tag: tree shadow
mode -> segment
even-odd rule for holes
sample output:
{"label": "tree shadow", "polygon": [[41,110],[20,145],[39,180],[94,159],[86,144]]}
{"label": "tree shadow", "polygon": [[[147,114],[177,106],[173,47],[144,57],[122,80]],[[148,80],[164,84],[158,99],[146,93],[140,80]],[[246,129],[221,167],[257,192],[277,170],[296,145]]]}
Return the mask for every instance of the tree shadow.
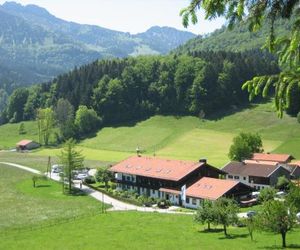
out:
{"label": "tree shadow", "polygon": [[208,120],[213,121],[217,121],[227,116],[232,115],[236,113],[240,112],[246,109],[253,109],[257,107],[258,105],[267,103],[271,101],[271,98],[266,98],[264,99],[256,97],[252,102],[234,105],[233,106],[232,104],[230,108],[222,109],[219,110],[211,113],[206,116],[205,119]]}
{"label": "tree shadow", "polygon": [[280,245],[279,247],[279,245],[275,245],[269,246],[260,247],[260,249],[271,249],[269,250],[276,249],[300,249],[300,244],[289,244],[291,245],[287,245],[286,248],[284,248]]}
{"label": "tree shadow", "polygon": [[88,196],[88,192],[86,192],[80,189],[75,189],[73,188],[70,193],[68,192],[67,191],[66,195],[71,196]]}
{"label": "tree shadow", "polygon": [[36,185],[35,188],[42,188],[51,187],[51,185],[49,184],[42,184],[40,185]]}
{"label": "tree shadow", "polygon": [[219,233],[223,231],[223,229],[219,229],[216,228],[212,229],[205,229],[200,231],[200,230],[197,232],[202,233]]}
{"label": "tree shadow", "polygon": [[249,237],[249,234],[228,234],[227,236],[219,237],[220,240],[231,239],[245,238]]}

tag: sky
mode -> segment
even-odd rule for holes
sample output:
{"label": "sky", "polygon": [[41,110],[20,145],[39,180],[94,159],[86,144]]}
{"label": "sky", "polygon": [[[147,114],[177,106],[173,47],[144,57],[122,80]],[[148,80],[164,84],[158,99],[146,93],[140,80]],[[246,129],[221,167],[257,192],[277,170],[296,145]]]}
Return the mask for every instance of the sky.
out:
{"label": "sky", "polygon": [[[129,32],[133,34],[145,31],[152,26],[156,25],[173,27],[182,30],[188,30],[196,34],[206,34],[220,28],[225,21],[222,19],[218,19],[211,21],[204,20],[203,13],[199,13],[199,23],[196,25],[192,25],[187,29],[183,27],[179,14],[180,10],[188,5],[190,1],[188,0],[14,0],[22,5],[33,4],[46,8],[49,12],[57,17],[65,20],[72,21],[83,24],[91,24],[120,31]],[[5,0],[0,0],[0,4],[4,4]]]}

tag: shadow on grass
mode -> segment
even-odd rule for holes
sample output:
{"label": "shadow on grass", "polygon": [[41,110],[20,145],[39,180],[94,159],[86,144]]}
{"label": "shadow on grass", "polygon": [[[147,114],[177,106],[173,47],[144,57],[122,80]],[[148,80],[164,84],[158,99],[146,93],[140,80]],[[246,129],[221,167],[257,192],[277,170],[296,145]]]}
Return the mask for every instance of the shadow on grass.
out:
{"label": "shadow on grass", "polygon": [[202,230],[200,232],[200,230],[197,232],[202,233],[219,233],[223,231],[223,229],[206,229]]}
{"label": "shadow on grass", "polygon": [[68,192],[68,190],[65,191],[65,195],[72,196],[88,196],[89,192],[84,192],[83,190],[77,189],[72,189],[71,192]]}
{"label": "shadow on grass", "polygon": [[242,238],[246,238],[250,235],[248,234],[228,234],[227,236],[219,237],[220,240],[229,239],[235,239]]}
{"label": "shadow on grass", "polygon": [[267,103],[271,101],[271,99],[270,98],[266,98],[264,99],[260,97],[256,97],[251,103],[246,103],[235,105],[231,105],[231,107],[225,109],[221,109],[217,111],[211,113],[206,116],[205,119],[212,121],[217,121],[227,116],[232,115],[238,112],[240,112],[246,109],[253,109],[257,107],[258,105]]}
{"label": "shadow on grass", "polygon": [[35,188],[42,188],[51,187],[51,185],[49,184],[42,184],[40,185],[36,185]]}
{"label": "shadow on grass", "polygon": [[286,248],[284,248],[280,245],[276,245],[268,246],[260,247],[260,249],[271,249],[269,250],[274,249],[300,249],[300,245],[298,244],[290,244],[289,246],[288,244]]}

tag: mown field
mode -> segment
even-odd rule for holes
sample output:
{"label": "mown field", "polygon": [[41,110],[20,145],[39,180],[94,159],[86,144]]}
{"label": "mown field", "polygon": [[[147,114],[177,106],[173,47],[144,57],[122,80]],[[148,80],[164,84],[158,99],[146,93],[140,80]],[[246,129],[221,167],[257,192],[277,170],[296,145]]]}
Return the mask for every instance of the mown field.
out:
{"label": "mown field", "polygon": [[[207,158],[209,163],[220,167],[227,163],[229,160],[227,155],[234,136],[241,132],[257,132],[262,136],[265,152],[290,153],[300,160],[300,124],[293,118],[286,115],[280,120],[272,107],[272,103],[253,105],[253,106],[243,110],[217,116],[214,118],[204,120],[194,117],[155,116],[143,121],[132,124],[116,127],[107,127],[100,130],[95,137],[84,140],[79,143],[78,148],[82,150],[87,159],[109,162],[116,162],[126,158],[135,153],[137,147],[144,151],[144,154],[177,159],[197,160],[201,158]],[[6,125],[0,127],[0,145],[4,145],[6,148],[14,145],[16,140],[23,137],[35,139],[34,130],[34,123],[25,123],[26,128],[31,127],[33,130],[26,135],[22,136],[16,135],[17,131],[9,128],[9,126],[13,126],[17,127],[17,125]],[[46,156],[50,155],[54,156],[59,154],[60,149],[41,149],[33,154]],[[9,133],[8,140],[4,135]]]}
{"label": "mown field", "polygon": [[[196,224],[191,215],[180,215],[133,212],[108,212],[101,215],[101,203],[85,195],[74,196],[62,195],[61,184],[51,181],[41,181],[37,183],[39,187],[33,188],[31,179],[32,175],[22,170],[0,164],[0,188],[1,192],[0,201],[1,212],[0,217],[0,238],[1,244],[0,249],[270,249],[280,249],[281,241],[280,235],[270,234],[254,231],[254,241],[251,241],[246,228],[229,227],[228,232],[231,236],[226,238],[220,228],[216,228],[216,232],[208,233],[203,230],[205,226]],[[299,242],[300,228],[296,229],[287,235],[287,243],[290,248],[300,248]],[[28,165],[29,160],[23,164]]]}
{"label": "mown field", "polygon": [[[48,180],[38,182],[36,188],[33,188],[32,178],[33,174],[27,172],[19,169],[0,164],[0,191],[1,189],[0,204],[1,209],[0,216],[0,235],[5,231],[15,228],[26,228],[39,225],[42,223],[49,223],[49,221],[59,221],[64,219],[76,217],[91,213],[97,213],[101,211],[101,203],[85,195],[72,196],[64,195],[62,192],[62,186],[58,183]],[[1,244],[0,249],[8,249],[4,248]]]}
{"label": "mown field", "polygon": [[[33,168],[42,172],[47,172],[48,163],[49,157],[48,154],[42,155],[40,155],[29,153],[7,152],[3,151],[1,152],[0,153],[0,162],[9,162],[24,165]],[[108,166],[114,162],[110,162],[95,160],[90,160],[86,158],[84,161],[84,165],[85,167],[94,168],[104,167]],[[58,164],[61,162],[60,161],[58,157],[60,153],[61,149],[57,149],[56,152],[58,153],[50,157],[50,165]],[[53,151],[49,154],[49,155],[53,155]]]}
{"label": "mown field", "polygon": [[[259,232],[254,232],[254,241],[251,241],[246,228],[229,228],[228,232],[231,237],[225,238],[223,232],[217,230],[216,232],[210,233],[203,231],[204,226],[195,224],[192,216],[186,215],[172,215],[152,213],[128,212],[109,212],[109,213],[93,216],[52,227],[25,232],[12,232],[0,238],[3,249],[107,249],[194,249],[266,249],[280,249],[281,241],[280,235],[276,235]],[[300,247],[299,242],[300,229],[297,229],[287,235],[287,244],[292,248],[296,248]]]}

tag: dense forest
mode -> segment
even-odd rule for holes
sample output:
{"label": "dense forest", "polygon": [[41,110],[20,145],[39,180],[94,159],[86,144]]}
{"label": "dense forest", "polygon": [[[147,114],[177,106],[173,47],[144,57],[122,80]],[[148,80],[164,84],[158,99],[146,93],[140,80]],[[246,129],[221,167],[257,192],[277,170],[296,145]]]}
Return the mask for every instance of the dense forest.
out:
{"label": "dense forest", "polygon": [[238,106],[248,102],[248,91],[242,91],[241,87],[244,82],[258,75],[273,74],[279,71],[274,59],[270,54],[263,54],[259,49],[243,53],[221,52],[200,52],[189,55],[149,56],[142,56],[134,58],[103,60],[94,62],[88,65],[77,68],[70,72],[60,76],[52,82],[38,85],[28,88],[19,88],[10,96],[7,107],[2,113],[1,119],[2,123],[9,122],[18,122],[24,120],[36,119],[36,109],[49,107],[55,109],[59,100],[67,100],[75,111],[83,105],[96,112],[103,125],[111,125],[147,117],[156,114],[195,115],[201,117],[207,116],[221,109],[226,109],[234,105]]}
{"label": "dense forest", "polygon": [[[269,34],[271,26],[266,20],[261,29],[255,32],[249,31],[249,23],[245,22],[241,22],[235,25],[232,30],[225,26],[207,35],[201,36],[191,39],[186,43],[180,46],[172,52],[178,54],[182,54],[191,53],[197,51],[206,51],[210,50],[215,51],[224,51],[239,52],[251,50],[256,49],[261,49],[264,45]],[[286,20],[280,19],[275,21],[275,37],[281,37],[287,34],[292,28],[293,21],[295,18],[290,19],[292,20]]]}

